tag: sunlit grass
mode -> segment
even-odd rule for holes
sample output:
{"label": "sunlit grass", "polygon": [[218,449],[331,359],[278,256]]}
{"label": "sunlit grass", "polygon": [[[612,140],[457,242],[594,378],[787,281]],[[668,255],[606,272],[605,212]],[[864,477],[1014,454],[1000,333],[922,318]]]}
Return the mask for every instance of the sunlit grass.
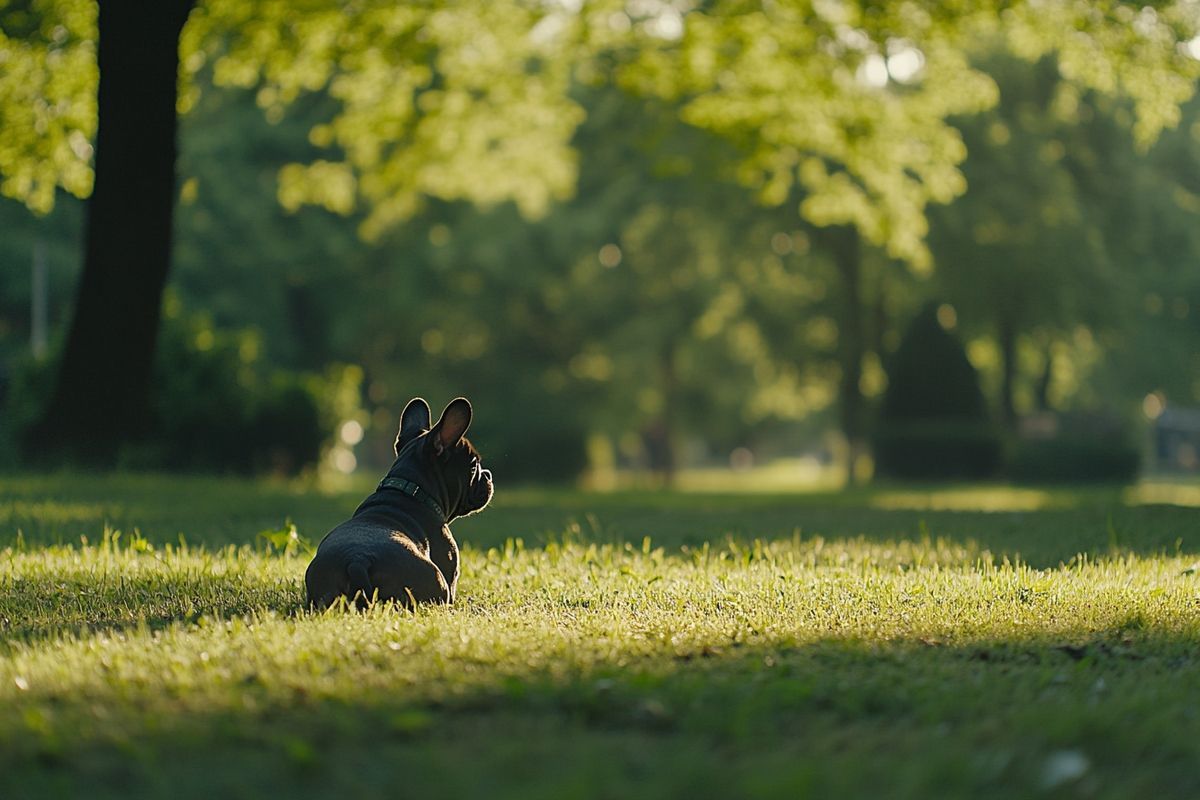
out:
{"label": "sunlit grass", "polygon": [[982,511],[1036,511],[1052,507],[1056,501],[1061,505],[1070,504],[1069,498],[1057,497],[1049,491],[1008,487],[975,487],[971,488],[938,489],[919,491],[883,491],[874,495],[870,501],[871,507],[889,510]]}
{"label": "sunlit grass", "polygon": [[[198,513],[218,543],[239,535],[243,544],[179,544],[94,530],[87,543],[46,546],[0,529],[0,696],[0,796],[123,796],[326,795],[401,780],[407,793],[433,797],[800,796],[1197,796],[1200,752],[1200,542],[1191,509],[1126,508],[1118,492],[1050,492],[1047,511],[888,511],[866,507],[899,491],[805,498],[515,492],[465,527],[460,603],[451,608],[310,615],[302,606],[303,552],[279,553],[249,523],[285,510],[291,490],[223,491],[224,484],[158,480],[131,484],[113,501],[167,528],[188,529],[187,514]],[[299,529],[312,539],[353,497],[314,495],[296,504]],[[1027,502],[1029,494],[975,489],[957,496]],[[40,529],[52,542],[75,523],[61,520]],[[70,487],[55,486],[57,502],[72,503]],[[247,523],[231,528],[214,506]],[[150,498],[155,482],[163,488],[166,507]],[[1058,529],[1067,543],[1037,542]]]}
{"label": "sunlit grass", "polygon": [[1179,506],[1200,507],[1200,482],[1193,481],[1185,483],[1177,481],[1156,480],[1152,481],[1144,481],[1125,491],[1124,498],[1127,503],[1133,505],[1158,504],[1167,504]]}
{"label": "sunlit grass", "polygon": [[845,469],[822,463],[815,458],[776,459],[766,464],[735,470],[721,467],[684,469],[677,477],[676,488],[688,492],[728,492],[751,493],[806,492],[821,492],[842,489],[846,482]]}

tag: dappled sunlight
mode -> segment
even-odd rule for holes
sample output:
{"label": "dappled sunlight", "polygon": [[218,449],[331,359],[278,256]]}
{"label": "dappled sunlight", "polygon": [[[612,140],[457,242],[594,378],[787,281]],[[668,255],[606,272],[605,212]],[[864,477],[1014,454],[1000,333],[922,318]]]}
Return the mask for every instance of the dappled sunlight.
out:
{"label": "dappled sunlight", "polygon": [[[255,776],[274,770],[275,782],[342,768],[367,743],[414,757],[437,730],[480,749],[476,771],[496,775],[508,767],[490,758],[481,729],[529,730],[522,757],[542,746],[556,757],[596,758],[596,736],[646,736],[654,761],[692,770],[716,744],[746,762],[796,739],[787,763],[823,764],[827,780],[883,781],[919,762],[893,740],[967,764],[980,741],[1005,750],[1023,772],[1036,775],[1064,739],[1092,754],[1122,749],[1115,739],[1189,729],[1182,710],[1194,701],[1197,566],[1195,554],[1134,554],[1119,548],[1042,568],[988,548],[1001,535],[972,521],[998,515],[930,515],[894,534],[850,535],[711,536],[699,541],[680,534],[717,512],[734,513],[769,496],[647,495],[665,503],[646,525],[664,536],[611,535],[600,521],[569,527],[539,547],[511,538],[496,546],[464,544],[459,602],[454,607],[309,613],[302,606],[303,553],[258,545],[220,548],[161,546],[137,536],[109,536],[92,545],[0,549],[0,617],[7,632],[0,655],[0,764],[28,764],[39,758],[66,759],[68,776],[94,754],[138,752],[161,776],[178,748],[213,758],[236,729],[238,748],[257,748]],[[587,504],[587,495],[526,492],[512,498],[517,508],[553,502]],[[845,768],[869,753],[890,753],[886,777]],[[1087,766],[1108,780],[1121,780],[1123,761],[1113,758]],[[780,517],[811,518],[817,500],[809,498]],[[639,495],[608,496],[609,509],[631,505]],[[866,740],[838,738],[848,721]],[[1112,522],[1116,546],[1125,528]],[[839,523],[853,530],[867,517]],[[1156,679],[1169,669],[1170,687]]]}
{"label": "dappled sunlight", "polygon": [[[748,474],[730,471],[709,473],[713,489],[681,491],[628,490],[602,493],[503,486],[486,513],[455,521],[453,529],[459,544],[481,551],[521,538],[530,548],[557,541],[639,544],[647,537],[671,554],[683,547],[723,547],[725,542],[788,541],[798,533],[804,541],[889,543],[945,540],[977,551],[1045,567],[1067,562],[1077,555],[1200,553],[1200,531],[1195,526],[1185,484],[1171,490],[1149,483],[1134,502],[1118,488],[1017,489],[1000,486],[834,490],[771,488],[771,474],[787,476],[790,466],[757,466]],[[298,482],[257,483],[217,479],[170,479],[148,476],[83,479],[68,477],[0,481],[0,513],[0,550],[21,538],[32,553],[38,545],[87,541],[100,545],[105,529],[124,531],[123,544],[138,536],[161,553],[166,543],[218,550],[227,544],[261,546],[260,532],[285,530],[293,523],[301,539],[314,543],[352,512],[373,484],[357,476],[333,486]]]}
{"label": "dappled sunlight", "polygon": [[[66,578],[81,614],[77,631],[9,640],[0,661],[0,738],[26,752],[119,743],[148,718],[159,720],[156,735],[219,736],[213,717],[238,719],[250,736],[269,736],[281,713],[322,716],[353,705],[428,723],[483,707],[537,715],[531,696],[605,725],[725,729],[730,723],[695,701],[695,690],[723,709],[731,702],[761,727],[793,724],[739,689],[752,678],[758,695],[782,701],[796,713],[889,718],[914,713],[967,725],[964,707],[994,719],[1026,713],[1035,699],[1068,708],[1104,678],[1103,696],[1135,707],[1144,700],[1141,674],[1176,664],[1200,638],[1195,614],[1196,586],[1189,559],[1163,556],[1080,559],[1054,570],[999,563],[974,545],[940,541],[831,541],[797,538],[666,551],[647,541],[640,545],[553,544],[528,550],[518,544],[464,553],[463,599],[456,607],[402,612],[377,607],[366,613],[298,613],[300,559],[244,550],[212,553],[101,548],[57,548],[0,560],[0,584],[22,581],[27,592],[7,592],[0,616],[23,631],[40,613],[35,606]],[[236,581],[213,580],[245,603],[231,614],[205,585],[222,572],[236,573]],[[190,594],[194,602],[149,618],[153,599],[177,581],[188,590],[163,598],[168,605]],[[128,626],[90,630],[86,622],[133,614]],[[995,686],[980,688],[984,669]]]}
{"label": "dappled sunlight", "polygon": [[0,542],[7,538],[4,534],[48,525],[59,526],[67,526],[84,522],[90,523],[126,513],[122,506],[96,502],[92,503],[57,500],[16,500],[0,501]]}
{"label": "dappled sunlight", "polygon": [[793,458],[776,460],[764,465],[738,469],[721,467],[688,469],[680,472],[676,479],[675,488],[688,492],[726,492],[775,493],[788,491],[805,492],[831,491],[842,488],[845,483],[844,470],[822,462],[815,458]]}
{"label": "dappled sunlight", "polygon": [[1200,507],[1200,482],[1174,482],[1144,481],[1138,485],[1127,489],[1123,496],[1128,505],[1164,504],[1191,507]]}
{"label": "dappled sunlight", "polygon": [[868,502],[869,507],[886,510],[975,511],[995,512],[1000,511],[1036,511],[1051,508],[1062,508],[1074,505],[1069,496],[1045,490],[1002,486],[974,486],[915,490],[882,491],[874,495]]}
{"label": "dappled sunlight", "polygon": [[1078,508],[1104,503],[1118,503],[1131,507],[1160,504],[1187,507],[1200,507],[1200,482],[1180,480],[1147,479],[1123,490],[1096,488],[1080,489],[1075,487],[1053,488],[1035,488],[998,485],[991,486],[942,487],[928,489],[882,490],[872,495],[868,503],[869,507],[887,510],[977,511],[987,512],[998,511],[1015,512]]}
{"label": "dappled sunlight", "polygon": [[593,0],[296,3],[0,1],[0,273],[0,403],[0,797],[359,797],[385,785],[417,797],[562,798],[1200,798],[1200,271],[1180,268],[1200,258],[1200,1],[1018,0],[1014,2]]}
{"label": "dappled sunlight", "polygon": [[[1127,488],[1056,486],[1037,487],[1000,484],[941,485],[928,487],[865,487],[846,494],[847,502],[861,502],[864,507],[882,510],[935,511],[1020,512],[1071,509],[1110,503],[1134,506],[1161,504],[1188,507],[1200,507],[1200,481],[1151,478]],[[675,481],[675,491],[694,494],[780,495],[786,493],[818,495],[833,493],[847,488],[843,469],[812,458],[779,459],[744,469],[731,469],[723,467],[697,468],[680,471]]]}

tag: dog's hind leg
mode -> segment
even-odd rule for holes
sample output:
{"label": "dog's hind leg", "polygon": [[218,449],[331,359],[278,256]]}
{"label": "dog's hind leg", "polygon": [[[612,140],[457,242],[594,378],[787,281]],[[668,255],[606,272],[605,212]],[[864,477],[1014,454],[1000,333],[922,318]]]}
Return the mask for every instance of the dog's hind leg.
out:
{"label": "dog's hind leg", "polygon": [[308,605],[312,609],[321,610],[329,607],[342,598],[360,608],[365,608],[374,593],[368,570],[370,562],[367,556],[360,554],[351,555],[348,562],[345,555],[334,548],[323,552],[319,551],[305,572],[305,583]]}
{"label": "dog's hind leg", "polygon": [[347,588],[344,594],[359,608],[364,608],[375,598],[375,590],[368,573],[368,562],[364,557],[347,564],[346,571],[348,582]]}
{"label": "dog's hind leg", "polygon": [[398,538],[393,540],[388,558],[375,561],[372,578],[380,601],[390,600],[410,609],[414,603],[451,603],[450,589],[440,569],[408,540]]}
{"label": "dog's hind leg", "polygon": [[315,610],[322,610],[329,607],[342,592],[344,581],[338,574],[340,570],[326,557],[319,553],[310,564],[305,573],[305,584],[308,607]]}

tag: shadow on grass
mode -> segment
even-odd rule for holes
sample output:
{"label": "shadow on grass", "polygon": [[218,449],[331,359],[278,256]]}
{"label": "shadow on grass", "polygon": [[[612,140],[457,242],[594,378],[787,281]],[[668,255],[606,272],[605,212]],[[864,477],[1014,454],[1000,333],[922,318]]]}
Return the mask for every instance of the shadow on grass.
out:
{"label": "shadow on grass", "polygon": [[331,791],[429,797],[914,797],[1012,797],[1059,791],[1089,797],[1194,797],[1200,790],[1199,664],[1195,641],[1150,630],[1117,629],[1018,639],[959,642],[822,640],[801,644],[774,642],[721,646],[565,672],[550,669],[493,678],[469,690],[404,693],[350,688],[342,697],[318,697],[297,689],[286,702],[245,681],[235,710],[164,715],[140,708],[137,697],[44,697],[37,714],[25,709],[25,733],[9,735],[0,750],[0,797],[152,797],[324,797]]}
{"label": "shadow on grass", "polygon": [[34,643],[64,636],[113,635],[135,630],[160,630],[177,623],[192,623],[203,617],[225,620],[269,609],[290,616],[303,611],[302,576],[304,563],[293,559],[297,572],[296,580],[247,580],[245,576],[204,574],[196,572],[165,572],[125,579],[115,570],[110,578],[98,581],[94,576],[48,575],[0,580],[0,656],[11,650],[14,645]]}

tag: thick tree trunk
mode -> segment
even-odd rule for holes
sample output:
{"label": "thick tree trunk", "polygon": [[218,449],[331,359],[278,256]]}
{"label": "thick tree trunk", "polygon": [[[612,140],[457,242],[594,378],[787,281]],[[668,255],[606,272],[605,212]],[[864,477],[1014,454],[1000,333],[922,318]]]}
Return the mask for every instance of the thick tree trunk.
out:
{"label": "thick tree trunk", "polygon": [[138,437],[147,415],[151,371],[160,317],[161,302],[170,260],[175,189],[176,121],[179,35],[195,0],[159,0],[149,3],[100,0],[98,62],[100,72],[94,191],[88,203],[84,263],[72,322],[61,361],[55,393],[27,442],[27,455],[35,461],[111,467],[124,443]]}

